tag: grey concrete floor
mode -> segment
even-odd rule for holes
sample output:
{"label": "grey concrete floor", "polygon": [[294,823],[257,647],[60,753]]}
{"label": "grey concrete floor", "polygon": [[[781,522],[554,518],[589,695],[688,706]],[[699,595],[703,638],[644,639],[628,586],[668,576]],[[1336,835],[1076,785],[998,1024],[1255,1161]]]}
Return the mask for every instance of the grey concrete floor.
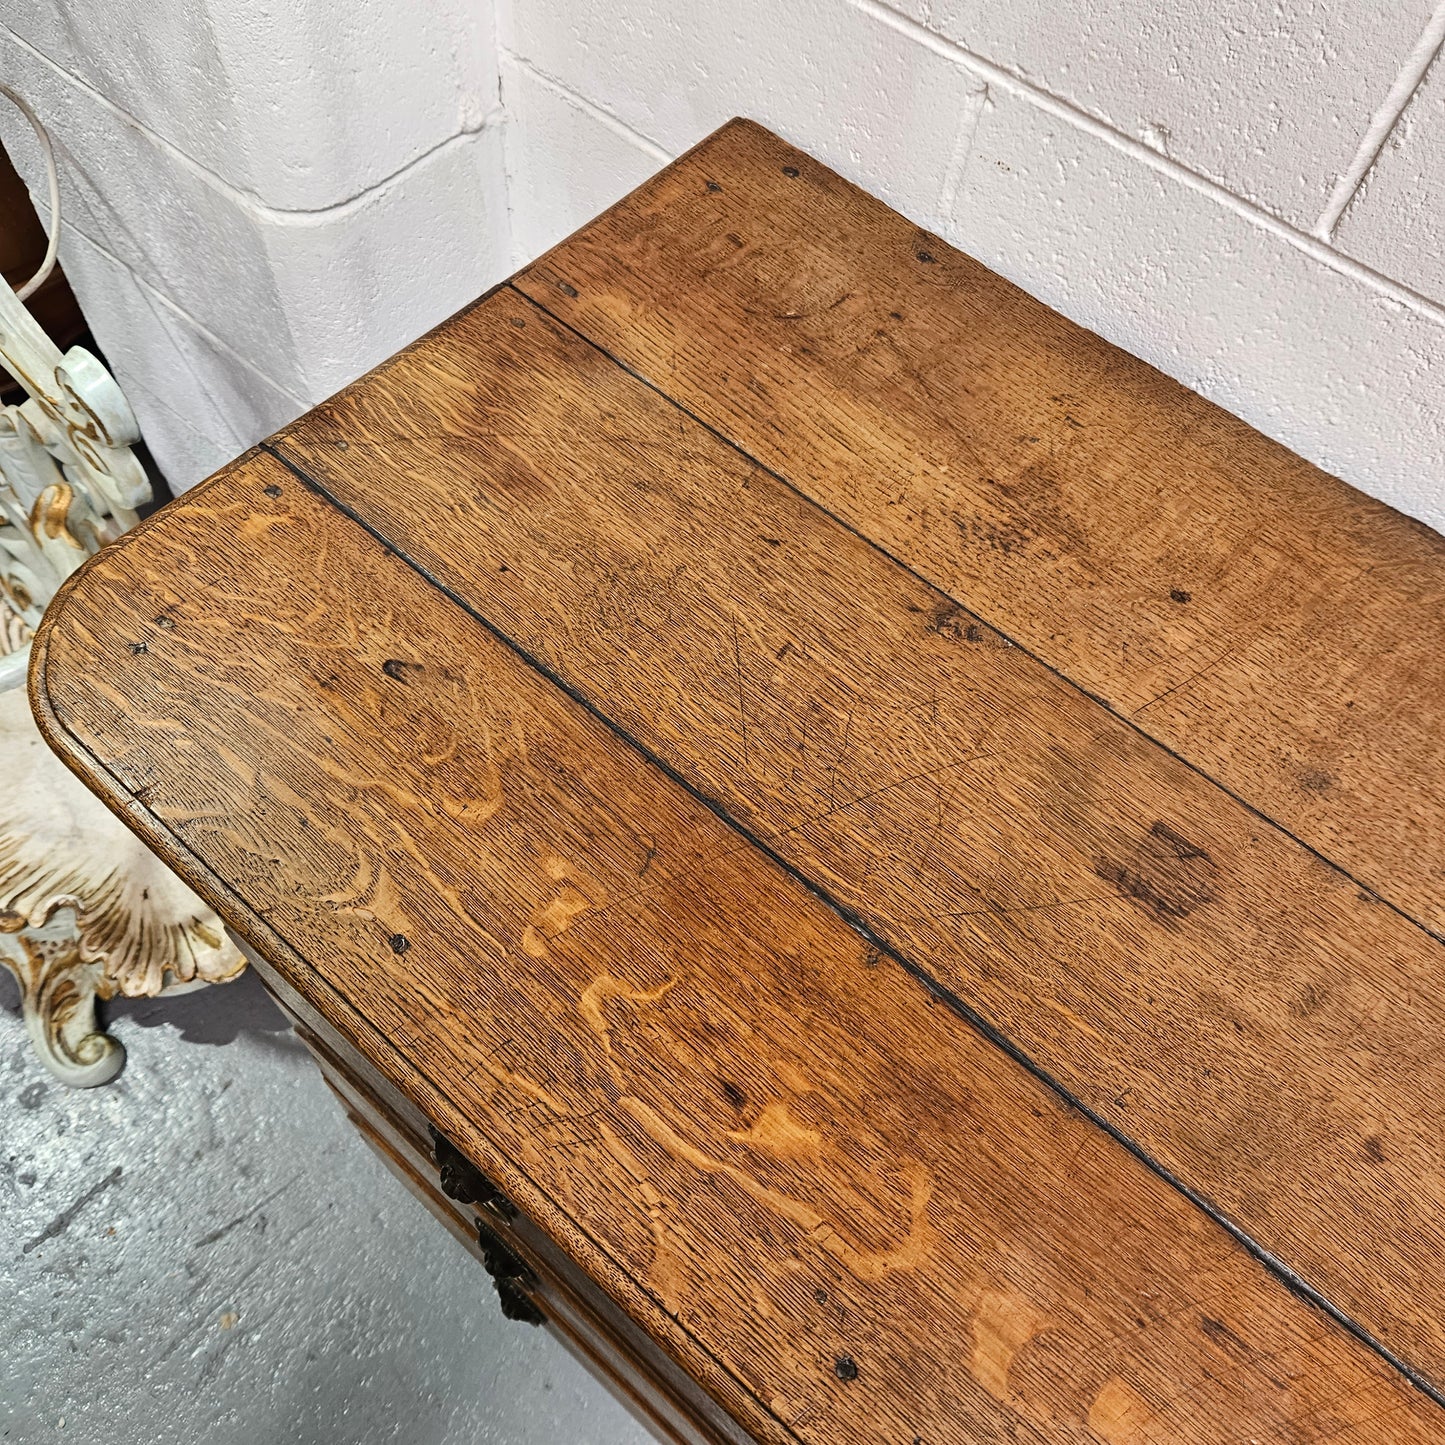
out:
{"label": "grey concrete floor", "polygon": [[648,1445],[654,1438],[546,1332],[502,1319],[484,1272],[381,1165],[348,1123],[255,976],[170,1000],[120,1001],[109,1010],[113,1030],[130,1052],[125,1072],[113,1084],[81,1093],[55,1083],[29,1052],[10,975],[0,972],[0,1440],[35,1445],[326,1445]]}

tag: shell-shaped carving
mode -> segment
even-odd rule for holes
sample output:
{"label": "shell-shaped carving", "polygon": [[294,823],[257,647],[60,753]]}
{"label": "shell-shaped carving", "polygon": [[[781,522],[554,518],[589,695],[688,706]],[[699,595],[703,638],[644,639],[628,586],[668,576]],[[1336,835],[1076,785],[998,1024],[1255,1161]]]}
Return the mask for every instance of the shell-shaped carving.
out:
{"label": "shell-shaped carving", "polygon": [[0,930],[40,929],[60,908],[74,907],[87,956],[104,962],[98,994],[154,995],[174,983],[221,982],[240,972],[245,963],[213,912],[130,833],[50,752],[37,731],[22,691],[0,694]]}

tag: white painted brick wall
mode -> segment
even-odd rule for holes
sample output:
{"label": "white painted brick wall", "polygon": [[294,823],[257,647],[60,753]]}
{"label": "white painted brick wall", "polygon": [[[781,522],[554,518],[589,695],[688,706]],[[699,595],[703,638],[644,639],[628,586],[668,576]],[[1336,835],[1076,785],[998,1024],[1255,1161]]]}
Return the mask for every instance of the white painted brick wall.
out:
{"label": "white painted brick wall", "polygon": [[453,136],[481,129],[496,106],[493,23],[487,0],[427,0],[420,4],[397,4],[395,0],[349,0],[343,5],[301,0],[246,0],[242,3],[188,3],[184,0],[22,0],[5,8],[10,36],[165,146],[266,206],[309,212],[337,204],[384,180]]}
{"label": "white painted brick wall", "polygon": [[1257,0],[1211,0],[1191,4],[1153,0],[1099,0],[1075,5],[1026,0],[902,0],[897,9],[967,50],[1130,136],[1148,138],[1184,165],[1307,230],[1326,205],[1337,176],[1348,168],[1370,119],[1430,18],[1430,0],[1270,4]]}
{"label": "white painted brick wall", "polygon": [[[1253,0],[1077,0],[1073,5],[948,0],[736,0],[732,6],[679,5],[662,0],[506,0],[498,16],[514,230],[523,257],[555,241],[628,188],[659,153],[674,155],[734,112],[757,118],[1060,310],[1193,387],[1351,483],[1445,530],[1445,60],[1429,69],[1400,126],[1392,126],[1439,43],[1445,7],[1422,0],[1376,0],[1272,6]],[[558,173],[578,178],[576,189],[547,190]],[[518,125],[517,117],[545,109],[551,120]]]}
{"label": "white painted brick wall", "polygon": [[[494,25],[486,0],[432,0],[414,7],[375,0],[258,0],[22,0],[0,17],[0,77],[28,99],[48,126],[61,163],[64,229],[61,256],[94,331],[133,404],[153,452],[176,489],[184,488],[435,324],[507,272],[510,250]],[[19,114],[0,104],[0,137],[37,195],[45,194],[39,151]]]}
{"label": "white painted brick wall", "polygon": [[[1282,7],[1251,0],[1009,0],[732,0],[496,0],[431,0],[423,7],[356,1],[22,0],[0,27],[0,74],[31,97],[61,142],[72,236],[65,253],[81,296],[163,462],[181,485],[331,390],[584,221],[734,113],[754,116],[1063,311],[1194,387],[1344,478],[1445,530],[1445,60],[1432,65],[1445,27],[1443,0],[1308,0]],[[33,184],[36,157],[8,116],[0,130]]]}

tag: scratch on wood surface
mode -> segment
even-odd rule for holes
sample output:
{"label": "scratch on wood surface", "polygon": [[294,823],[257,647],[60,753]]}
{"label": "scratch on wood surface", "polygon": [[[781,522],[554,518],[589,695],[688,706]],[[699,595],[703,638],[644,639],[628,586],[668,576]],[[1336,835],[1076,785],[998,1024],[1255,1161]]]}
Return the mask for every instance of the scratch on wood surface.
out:
{"label": "scratch on wood surface", "polygon": [[734,616],[732,626],[737,695],[744,769],[751,772],[744,684],[741,663],[739,634],[737,620]]}
{"label": "scratch on wood surface", "polygon": [[[854,796],[842,804],[830,803],[830,807],[785,831],[792,832],[818,822],[839,811],[845,811],[888,792],[922,780],[931,779],[989,757],[991,753],[971,753],[911,773]],[[961,780],[948,795],[949,801],[963,785]],[[942,808],[940,808],[940,829],[942,825]],[[851,725],[852,715],[850,711],[849,720]]]}
{"label": "scratch on wood surface", "polygon": [[1174,693],[1191,685],[1239,649],[1240,644],[1236,643],[1225,649],[1188,676],[1151,699],[1130,714],[1131,718],[1136,718]]}
{"label": "scratch on wood surface", "polygon": [[1154,920],[1172,928],[1199,908],[1216,901],[1219,869],[1209,851],[1189,840],[1163,820],[1156,820],[1137,842],[1132,856],[1126,859],[1104,856],[1095,860],[1094,873],[1117,889],[1120,895],[1144,909]]}
{"label": "scratch on wood surface", "polygon": [[857,705],[856,700],[850,704],[845,724],[842,740],[837,754],[829,766],[828,807],[827,811],[832,812],[836,807],[836,786],[838,770],[849,749],[851,732]]}
{"label": "scratch on wood surface", "polygon": [[1022,1293],[1009,1287],[998,1290],[986,1290],[981,1297],[972,1319],[973,1347],[970,1368],[975,1379],[996,1399],[1006,1402],[1010,1395],[1008,1375],[1016,1354],[1048,1324],[1048,1316],[1041,1311]]}
{"label": "scratch on wood surface", "polygon": [[910,1226],[904,1241],[893,1250],[865,1250],[844,1237],[834,1225],[811,1207],[767,1186],[738,1166],[716,1159],[679,1136],[649,1105],[632,1095],[624,1095],[618,1102],[656,1141],[676,1157],[708,1174],[728,1177],[761,1205],[803,1230],[807,1236],[863,1280],[875,1282],[895,1271],[915,1269],[927,1260],[936,1241],[936,1233],[926,1216],[933,1189],[933,1177],[921,1163],[904,1164],[896,1172],[907,1182],[910,1192]]}
{"label": "scratch on wood surface", "polygon": [[[1062,1173],[1062,1180],[1067,1183],[1072,1180],[1079,1161],[1097,1142],[1095,1130],[1090,1129],[1084,1131],[1078,1146],[1071,1155]],[[1097,1137],[1104,1137],[1100,1133]]]}

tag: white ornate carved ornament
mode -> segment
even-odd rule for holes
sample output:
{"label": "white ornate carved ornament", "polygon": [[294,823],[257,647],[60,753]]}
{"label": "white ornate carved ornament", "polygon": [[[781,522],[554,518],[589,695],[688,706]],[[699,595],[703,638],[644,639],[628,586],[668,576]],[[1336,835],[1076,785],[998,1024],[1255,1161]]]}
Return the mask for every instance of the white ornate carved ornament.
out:
{"label": "white ornate carved ornament", "polygon": [[[129,445],[139,440],[139,429],[121,390],[96,357],[77,345],[62,356],[8,286],[0,286],[0,361],[30,395],[23,404],[0,408],[0,585],[10,609],[29,630],[36,626],[45,606],[65,579],[93,552],[137,521],[136,508],[150,499],[150,486]],[[0,665],[0,687],[24,669],[23,649]]]}
{"label": "white ornate carved ornament", "polygon": [[24,404],[0,407],[0,961],[17,977],[29,1037],[52,1072],[75,1086],[104,1083],[121,1068],[124,1050],[95,1026],[96,997],[153,995],[230,979],[245,965],[214,914],[130,834],[48,751],[37,732],[23,694],[30,635],[57,589],[90,555],[136,522],[137,508],[151,499],[150,483],[129,446],[140,439],[138,425],[118,385],[97,358],[79,346],[61,354],[22,304],[53,266],[59,225],[58,188],[48,138],[28,105],[1,85],[36,128],[49,167],[52,232],[41,272],[17,294],[0,280],[0,362],[29,394]]}

